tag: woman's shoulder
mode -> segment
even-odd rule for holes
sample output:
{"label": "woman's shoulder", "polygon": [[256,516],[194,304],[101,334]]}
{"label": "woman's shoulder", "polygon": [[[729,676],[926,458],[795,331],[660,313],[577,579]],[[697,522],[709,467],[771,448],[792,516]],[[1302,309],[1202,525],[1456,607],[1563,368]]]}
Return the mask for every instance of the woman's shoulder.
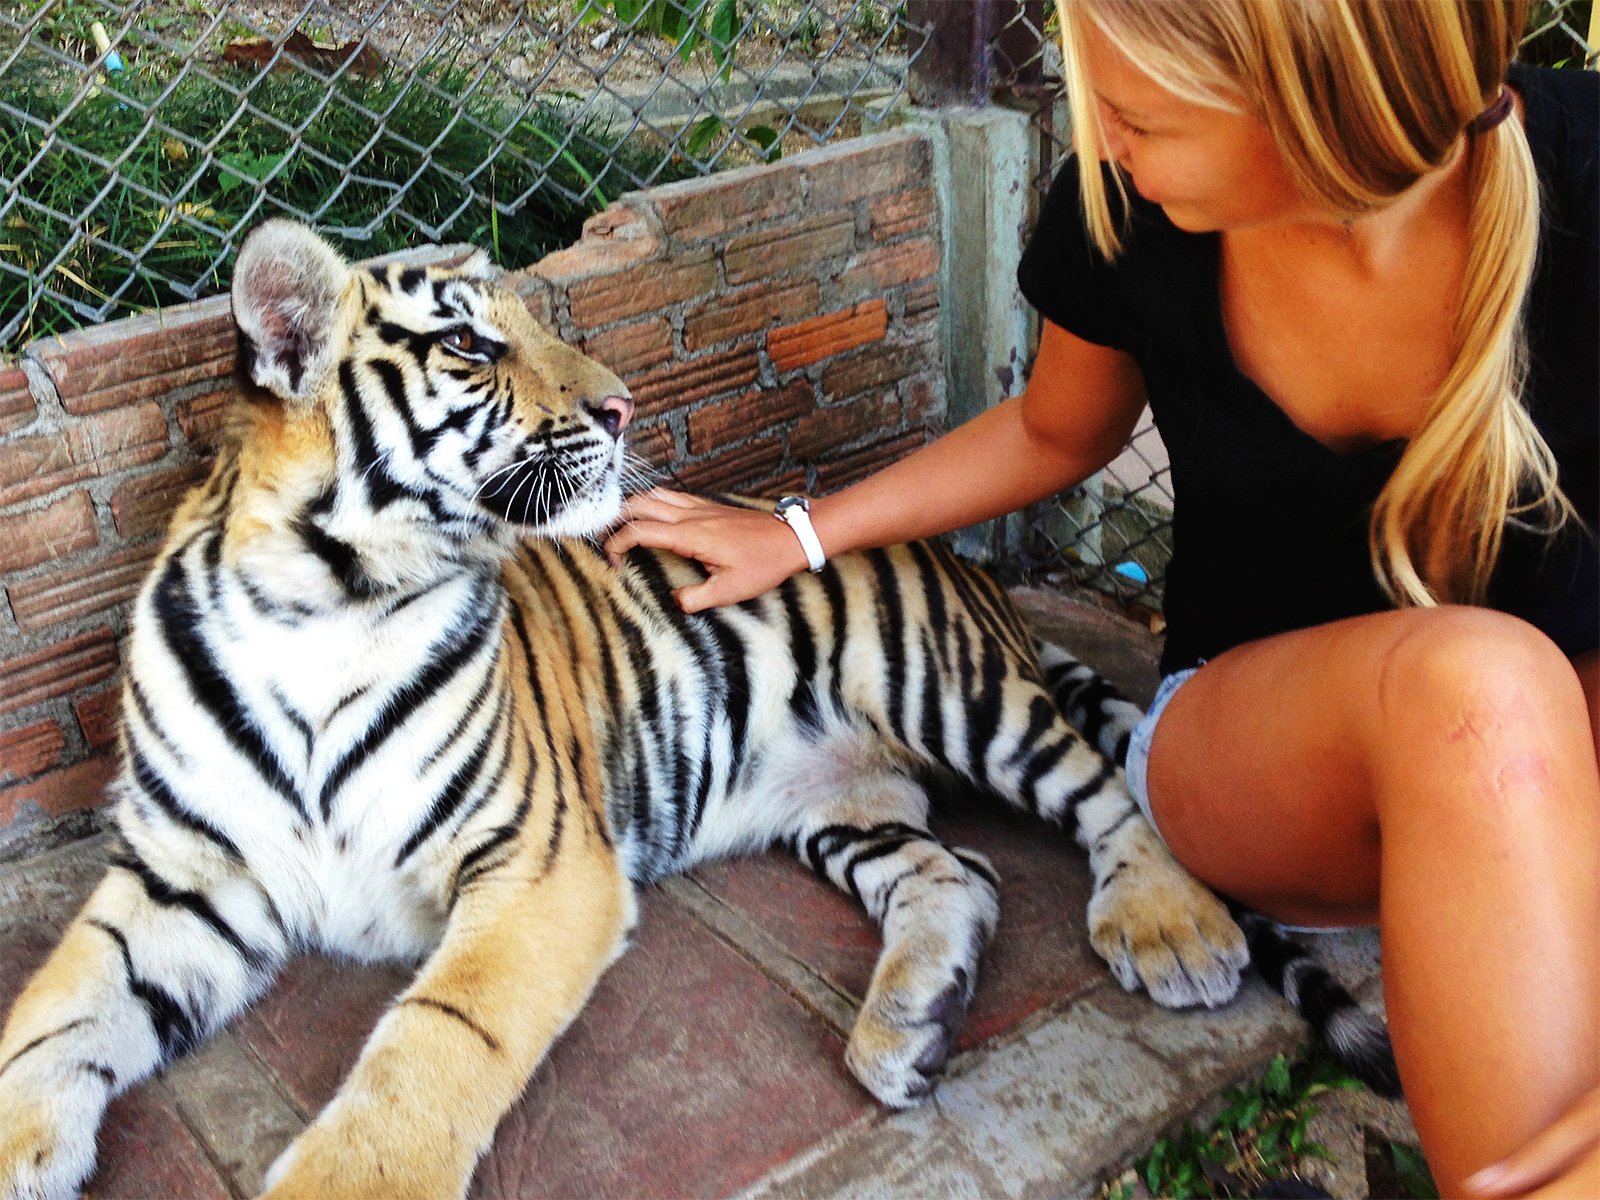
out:
{"label": "woman's shoulder", "polygon": [[1096,163],[1122,240],[1119,252],[1109,260],[1096,246],[1086,227],[1080,192],[1081,160],[1073,154],[1062,164],[1050,186],[1019,266],[1018,281],[1024,297],[1046,318],[1091,342],[1131,351],[1145,338],[1152,318],[1148,297],[1171,294],[1193,264],[1200,239],[1175,228],[1159,207],[1138,195],[1129,185],[1120,189],[1112,168]]}

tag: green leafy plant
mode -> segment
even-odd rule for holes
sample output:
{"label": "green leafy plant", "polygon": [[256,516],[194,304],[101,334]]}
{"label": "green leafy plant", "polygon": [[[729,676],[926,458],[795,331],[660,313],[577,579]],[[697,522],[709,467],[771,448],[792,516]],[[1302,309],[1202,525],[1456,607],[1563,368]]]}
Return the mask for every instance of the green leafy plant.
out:
{"label": "green leafy plant", "polygon": [[1252,1195],[1265,1179],[1296,1175],[1308,1159],[1326,1156],[1324,1149],[1307,1138],[1307,1127],[1316,1110],[1315,1098],[1331,1090],[1362,1087],[1330,1055],[1315,1054],[1295,1062],[1278,1055],[1259,1082],[1230,1089],[1222,1097],[1223,1107],[1209,1127],[1200,1130],[1190,1124],[1173,1137],[1158,1141],[1134,1168],[1152,1194],[1164,1197],[1231,1197]]}
{"label": "green leafy plant", "polygon": [[592,24],[608,13],[617,24],[634,32],[659,37],[674,44],[679,58],[687,63],[702,45],[708,50],[724,78],[730,74],[739,27],[738,0],[586,0],[579,23]]}
{"label": "green leafy plant", "polygon": [[[693,159],[704,160],[716,140],[727,133],[729,126],[721,117],[712,114],[695,123],[684,143],[684,152]],[[770,163],[780,160],[782,153],[779,133],[768,125],[751,125],[742,132],[742,137],[757,148],[763,161]]]}

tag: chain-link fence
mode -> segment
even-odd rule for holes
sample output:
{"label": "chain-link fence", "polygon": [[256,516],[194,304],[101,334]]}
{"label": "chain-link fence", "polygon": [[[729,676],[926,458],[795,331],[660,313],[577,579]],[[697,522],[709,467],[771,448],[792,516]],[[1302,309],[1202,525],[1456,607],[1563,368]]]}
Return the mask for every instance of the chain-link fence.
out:
{"label": "chain-link fence", "polygon": [[[1146,415],[1121,455],[1107,469],[1082,486],[1031,509],[1020,554],[1023,569],[1031,575],[1099,590],[1130,606],[1160,612],[1165,566],[1171,554],[1171,491],[1168,452]],[[1061,64],[1053,4],[1038,0],[1005,0],[995,47],[996,99],[1029,112],[1037,141],[1037,194],[1042,197],[1062,158],[1070,151],[1070,128],[1060,90]],[[1520,57],[1541,66],[1594,67],[1600,47],[1591,0],[1534,0]]]}
{"label": "chain-link fence", "polygon": [[891,0],[364,0],[339,5],[315,0],[140,0],[124,4],[57,0],[0,0],[0,351],[50,333],[213,293],[225,287],[236,241],[253,223],[277,213],[311,221],[363,256],[422,241],[470,241],[489,248],[504,265],[523,265],[577,238],[582,220],[624,191],[778,155],[872,127],[904,96],[907,72],[925,37]]}

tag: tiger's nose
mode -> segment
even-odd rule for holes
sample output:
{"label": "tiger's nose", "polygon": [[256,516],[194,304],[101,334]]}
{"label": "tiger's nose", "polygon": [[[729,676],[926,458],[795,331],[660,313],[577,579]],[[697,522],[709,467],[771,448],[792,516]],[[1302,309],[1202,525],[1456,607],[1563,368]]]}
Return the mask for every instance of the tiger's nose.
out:
{"label": "tiger's nose", "polygon": [[619,436],[633,414],[635,405],[631,397],[619,394],[606,397],[598,403],[588,403],[584,406],[593,418],[614,437]]}

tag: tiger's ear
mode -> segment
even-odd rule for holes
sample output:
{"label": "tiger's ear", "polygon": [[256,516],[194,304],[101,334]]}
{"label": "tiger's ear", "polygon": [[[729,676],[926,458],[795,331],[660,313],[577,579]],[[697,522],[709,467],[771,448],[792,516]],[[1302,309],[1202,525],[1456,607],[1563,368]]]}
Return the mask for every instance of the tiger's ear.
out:
{"label": "tiger's ear", "polygon": [[304,403],[314,397],[336,358],[342,325],[337,319],[342,296],[351,277],[348,267],[330,245],[305,225],[276,218],[261,225],[247,237],[239,253],[232,286],[233,314],[243,337],[243,364],[253,382],[287,401]]}
{"label": "tiger's ear", "polygon": [[480,249],[475,249],[455,268],[456,272],[472,280],[483,282],[496,282],[504,273],[496,267],[486,252]]}

